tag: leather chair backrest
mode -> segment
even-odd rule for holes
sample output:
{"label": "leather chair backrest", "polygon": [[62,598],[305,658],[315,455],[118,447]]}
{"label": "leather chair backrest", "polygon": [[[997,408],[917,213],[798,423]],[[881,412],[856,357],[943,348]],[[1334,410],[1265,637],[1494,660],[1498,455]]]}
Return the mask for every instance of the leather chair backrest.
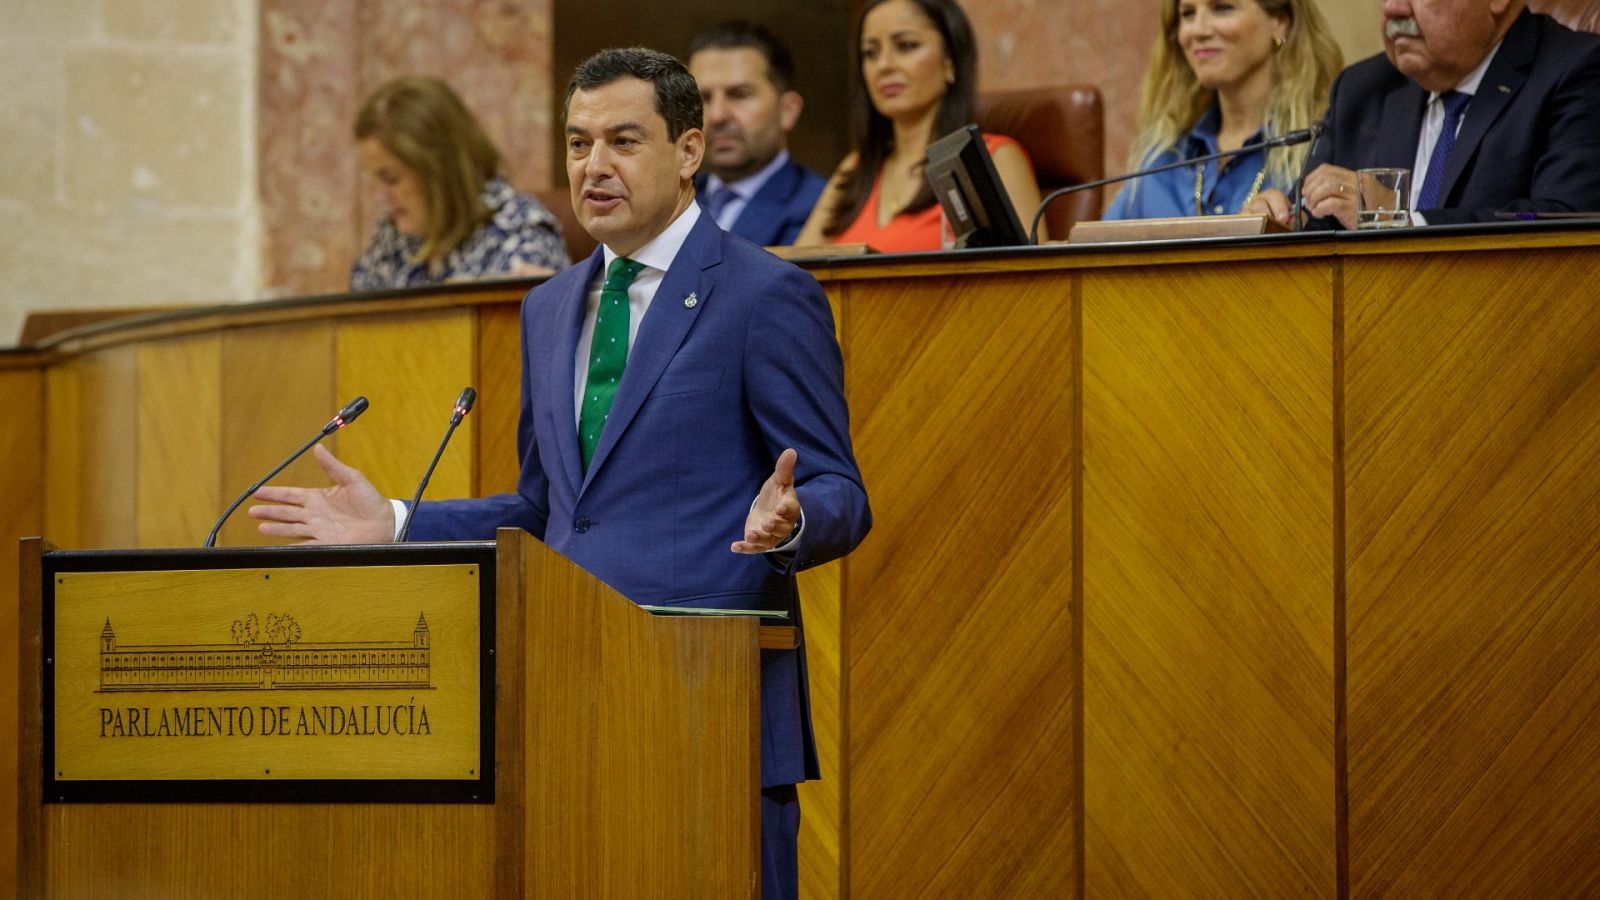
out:
{"label": "leather chair backrest", "polygon": [[[978,124],[983,131],[1004,135],[1017,140],[1030,156],[1042,195],[1064,186],[1089,182],[1104,177],[1104,116],[1102,99],[1098,88],[1087,84],[986,93],[978,98]],[[1050,238],[1064,239],[1075,222],[1099,219],[1103,204],[1102,188],[1096,188],[1060,199],[1050,207],[1045,220]],[[1031,222],[1034,210],[1018,210],[1025,229]]]}

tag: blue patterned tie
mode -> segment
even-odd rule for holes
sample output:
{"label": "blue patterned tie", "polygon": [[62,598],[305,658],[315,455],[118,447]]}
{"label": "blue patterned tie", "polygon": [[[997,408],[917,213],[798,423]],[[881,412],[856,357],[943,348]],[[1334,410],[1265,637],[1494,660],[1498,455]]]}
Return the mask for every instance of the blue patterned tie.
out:
{"label": "blue patterned tie", "polygon": [[1445,111],[1444,124],[1434,147],[1416,207],[1420,210],[1438,209],[1450,152],[1454,145],[1463,115],[1473,96],[1453,90],[1441,96]]}
{"label": "blue patterned tie", "polygon": [[628,288],[644,265],[630,259],[617,256],[610,265],[603,285],[592,338],[585,391],[580,408],[579,433],[582,467],[586,473],[600,438],[626,362],[630,319]]}
{"label": "blue patterned tie", "polygon": [[734,200],[739,196],[735,191],[725,185],[710,193],[706,200],[706,207],[712,218],[720,223],[721,212]]}

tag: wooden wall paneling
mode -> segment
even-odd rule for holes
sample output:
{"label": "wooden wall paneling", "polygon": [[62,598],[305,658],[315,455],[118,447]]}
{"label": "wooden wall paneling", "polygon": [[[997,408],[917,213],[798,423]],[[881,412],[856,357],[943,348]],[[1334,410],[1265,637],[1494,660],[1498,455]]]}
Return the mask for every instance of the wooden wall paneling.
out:
{"label": "wooden wall paneling", "polygon": [[[356,424],[337,434],[336,454],[345,462],[361,470],[386,497],[409,500],[443,436],[454,400],[474,376],[475,313],[468,307],[433,311],[344,319],[337,324],[336,379],[339,404],[359,394],[367,396],[372,406]],[[473,430],[459,428],[434,474],[424,497],[434,499],[469,496],[472,489],[472,473],[477,457]]]}
{"label": "wooden wall paneling", "polygon": [[44,482],[43,534],[59,547],[70,548],[82,547],[83,482],[82,465],[83,445],[80,358],[57,361],[45,369]]}
{"label": "wooden wall paneling", "polygon": [[802,572],[799,576],[803,630],[813,724],[822,779],[801,784],[799,790],[802,813],[799,841],[800,894],[809,900],[833,900],[842,896],[841,843],[844,814],[843,799],[846,780],[842,767],[843,689],[841,677],[841,585],[844,562],[839,561]]}
{"label": "wooden wall paneling", "polygon": [[136,406],[138,441],[135,492],[136,540],[139,547],[176,547],[201,545],[226,500],[221,499],[221,337],[214,333],[151,342],[137,345],[138,391]]}
{"label": "wooden wall paneling", "polygon": [[1555,897],[1600,894],[1600,714],[1600,453],[1600,305],[1593,287],[1593,251],[1520,250],[1347,260],[1348,727],[1351,895],[1360,896]]}
{"label": "wooden wall paneling", "polygon": [[523,604],[528,699],[519,747],[526,779],[525,833],[525,896],[561,900],[578,897],[752,897],[759,889],[759,815],[753,800],[759,788],[759,659],[756,630],[750,620],[655,617],[643,612],[572,563],[531,538],[508,543],[503,532],[497,567],[510,568],[507,549],[519,555],[524,591],[503,601]]}
{"label": "wooden wall paneling", "polygon": [[18,873],[17,812],[20,602],[19,540],[40,534],[43,526],[44,376],[41,368],[0,369],[0,396],[5,398],[7,423],[0,430],[0,523],[0,783],[8,787],[0,792],[0,894],[14,890]]}
{"label": "wooden wall paneling", "polygon": [[474,497],[515,490],[520,470],[520,460],[517,450],[517,432],[521,400],[521,343],[520,306],[515,303],[478,306],[478,332],[475,385],[478,392],[477,404],[468,421],[474,431],[478,453],[476,465],[476,482],[472,487]]}
{"label": "wooden wall paneling", "polygon": [[[335,395],[335,324],[327,319],[226,330],[221,337],[221,469],[218,505],[201,534],[202,539],[226,504],[315,434],[350,397]],[[219,547],[290,542],[262,537],[257,530],[257,521],[248,517],[249,500],[232,517],[219,535]],[[286,469],[272,483],[282,485],[325,486],[329,480],[309,454]],[[365,427],[363,420],[353,427]]]}
{"label": "wooden wall paneling", "polygon": [[1112,270],[1083,276],[1083,590],[1085,850],[1086,895],[1111,897],[1334,896],[1336,885],[1334,733],[1333,328],[1328,262]]}
{"label": "wooden wall paneling", "polygon": [[132,344],[97,350],[78,357],[80,429],[77,445],[79,452],[79,544],[85,548],[124,548],[137,546],[136,487],[138,441],[138,347]]}
{"label": "wooden wall paneling", "polygon": [[843,302],[847,388],[855,446],[874,511],[875,529],[844,567],[842,643],[845,672],[846,874],[850,898],[1064,896],[1076,885],[1074,719],[1077,661],[1072,639],[1074,400],[1070,282],[1012,274],[954,279],[910,278],[850,283]]}
{"label": "wooden wall paneling", "polygon": [[[61,804],[45,806],[44,821],[52,851],[45,861],[46,896],[57,898],[98,897],[231,897],[268,899],[297,896],[416,898],[491,896],[494,878],[492,805],[341,804],[117,805],[110,807]],[[185,834],[183,841],[151,841],[151,835]]]}

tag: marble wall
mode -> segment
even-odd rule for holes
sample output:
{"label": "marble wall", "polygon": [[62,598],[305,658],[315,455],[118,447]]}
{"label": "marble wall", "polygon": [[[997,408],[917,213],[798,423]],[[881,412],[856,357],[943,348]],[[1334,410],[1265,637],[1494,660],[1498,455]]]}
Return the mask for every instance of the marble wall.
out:
{"label": "marble wall", "polygon": [[[210,302],[340,290],[376,214],[357,167],[349,126],[369,90],[398,73],[423,72],[446,77],[479,115],[524,189],[550,186],[552,91],[567,75],[553,72],[552,0],[341,0],[0,0],[0,151],[0,345],[12,342],[27,309]],[[1156,0],[968,0],[967,8],[980,37],[983,85],[998,88],[1089,81],[1103,86],[1108,112],[1108,170],[1119,170],[1132,134],[1139,82],[1156,27]],[[1318,0],[1351,60],[1379,50],[1378,0]]]}
{"label": "marble wall", "polygon": [[161,304],[254,297],[258,287],[254,153],[255,1],[244,0],[2,0],[0,9],[0,151],[0,346],[14,342],[27,309]]}
{"label": "marble wall", "polygon": [[350,127],[365,96],[385,81],[400,74],[422,73],[444,78],[458,91],[510,163],[512,182],[524,189],[548,188],[550,175],[546,152],[551,103],[549,0],[436,0],[389,4],[378,0],[332,3],[317,0],[260,0],[260,191],[263,223],[262,294],[289,295],[343,290],[351,262],[363,247],[378,213],[358,170]]}

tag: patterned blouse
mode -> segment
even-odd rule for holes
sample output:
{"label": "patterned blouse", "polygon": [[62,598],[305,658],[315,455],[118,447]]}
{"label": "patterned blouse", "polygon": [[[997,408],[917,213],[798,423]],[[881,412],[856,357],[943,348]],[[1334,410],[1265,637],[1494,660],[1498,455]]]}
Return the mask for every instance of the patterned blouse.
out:
{"label": "patterned blouse", "polygon": [[487,182],[481,199],[493,212],[492,217],[446,255],[437,273],[431,271],[426,261],[412,261],[421,246],[421,237],[400,234],[387,214],[380,219],[372,242],[352,267],[349,286],[353,292],[439,284],[444,282],[509,275],[520,263],[542,266],[559,271],[570,264],[557,220],[537,199],[516,192],[506,180],[496,177]]}

